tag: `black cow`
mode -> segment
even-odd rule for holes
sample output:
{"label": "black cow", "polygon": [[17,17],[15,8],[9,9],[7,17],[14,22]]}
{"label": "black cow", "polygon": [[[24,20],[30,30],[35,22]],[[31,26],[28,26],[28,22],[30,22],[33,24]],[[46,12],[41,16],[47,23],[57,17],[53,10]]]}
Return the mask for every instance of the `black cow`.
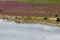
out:
{"label": "black cow", "polygon": [[56,18],[58,19],[55,21],[60,22],[60,18]]}
{"label": "black cow", "polygon": [[43,18],[46,20],[47,20],[47,18]]}

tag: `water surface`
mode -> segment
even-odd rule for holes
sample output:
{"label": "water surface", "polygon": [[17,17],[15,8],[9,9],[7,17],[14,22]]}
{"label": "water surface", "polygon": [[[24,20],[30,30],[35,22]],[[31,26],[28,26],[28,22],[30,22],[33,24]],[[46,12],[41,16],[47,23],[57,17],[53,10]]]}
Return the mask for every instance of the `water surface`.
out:
{"label": "water surface", "polygon": [[33,23],[27,24],[29,23],[22,23],[18,24],[20,23],[16,23],[13,21],[9,21],[1,19],[0,20],[0,40],[60,40],[60,28],[55,26],[42,25],[42,24]]}

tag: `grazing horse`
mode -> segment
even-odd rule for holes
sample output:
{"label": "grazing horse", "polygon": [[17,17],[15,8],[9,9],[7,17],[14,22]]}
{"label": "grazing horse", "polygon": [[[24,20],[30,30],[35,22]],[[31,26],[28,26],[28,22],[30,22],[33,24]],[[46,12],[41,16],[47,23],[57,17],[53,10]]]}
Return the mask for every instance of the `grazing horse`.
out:
{"label": "grazing horse", "polygon": [[60,18],[56,18],[58,19],[55,21],[60,22]]}

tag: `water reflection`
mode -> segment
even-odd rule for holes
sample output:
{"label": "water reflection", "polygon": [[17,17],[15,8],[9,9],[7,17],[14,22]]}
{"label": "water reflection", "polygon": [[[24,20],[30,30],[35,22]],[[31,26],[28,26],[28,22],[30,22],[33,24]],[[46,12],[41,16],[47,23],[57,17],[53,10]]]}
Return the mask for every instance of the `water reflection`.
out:
{"label": "water reflection", "polygon": [[29,23],[19,23],[21,24],[16,23],[13,21],[9,21],[2,19],[0,19],[0,40],[60,40],[60,28],[55,26],[51,26],[39,24],[33,23],[27,24]]}

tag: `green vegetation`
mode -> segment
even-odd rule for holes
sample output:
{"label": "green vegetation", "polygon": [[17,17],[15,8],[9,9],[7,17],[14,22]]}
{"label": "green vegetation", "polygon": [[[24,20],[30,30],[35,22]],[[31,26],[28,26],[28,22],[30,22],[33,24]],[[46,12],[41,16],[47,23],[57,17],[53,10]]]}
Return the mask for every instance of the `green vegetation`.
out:
{"label": "green vegetation", "polygon": [[33,3],[37,3],[48,4],[55,3],[56,4],[60,4],[60,0],[18,0],[22,2]]}
{"label": "green vegetation", "polygon": [[22,17],[24,16],[18,16],[14,15],[16,16],[12,15],[0,15],[0,18],[5,19],[12,21],[15,21],[17,23],[35,23],[46,24],[51,25],[60,26],[60,22],[55,21],[57,20],[57,17],[48,17],[42,16],[44,17],[40,16],[29,16],[31,17],[27,16]]}

